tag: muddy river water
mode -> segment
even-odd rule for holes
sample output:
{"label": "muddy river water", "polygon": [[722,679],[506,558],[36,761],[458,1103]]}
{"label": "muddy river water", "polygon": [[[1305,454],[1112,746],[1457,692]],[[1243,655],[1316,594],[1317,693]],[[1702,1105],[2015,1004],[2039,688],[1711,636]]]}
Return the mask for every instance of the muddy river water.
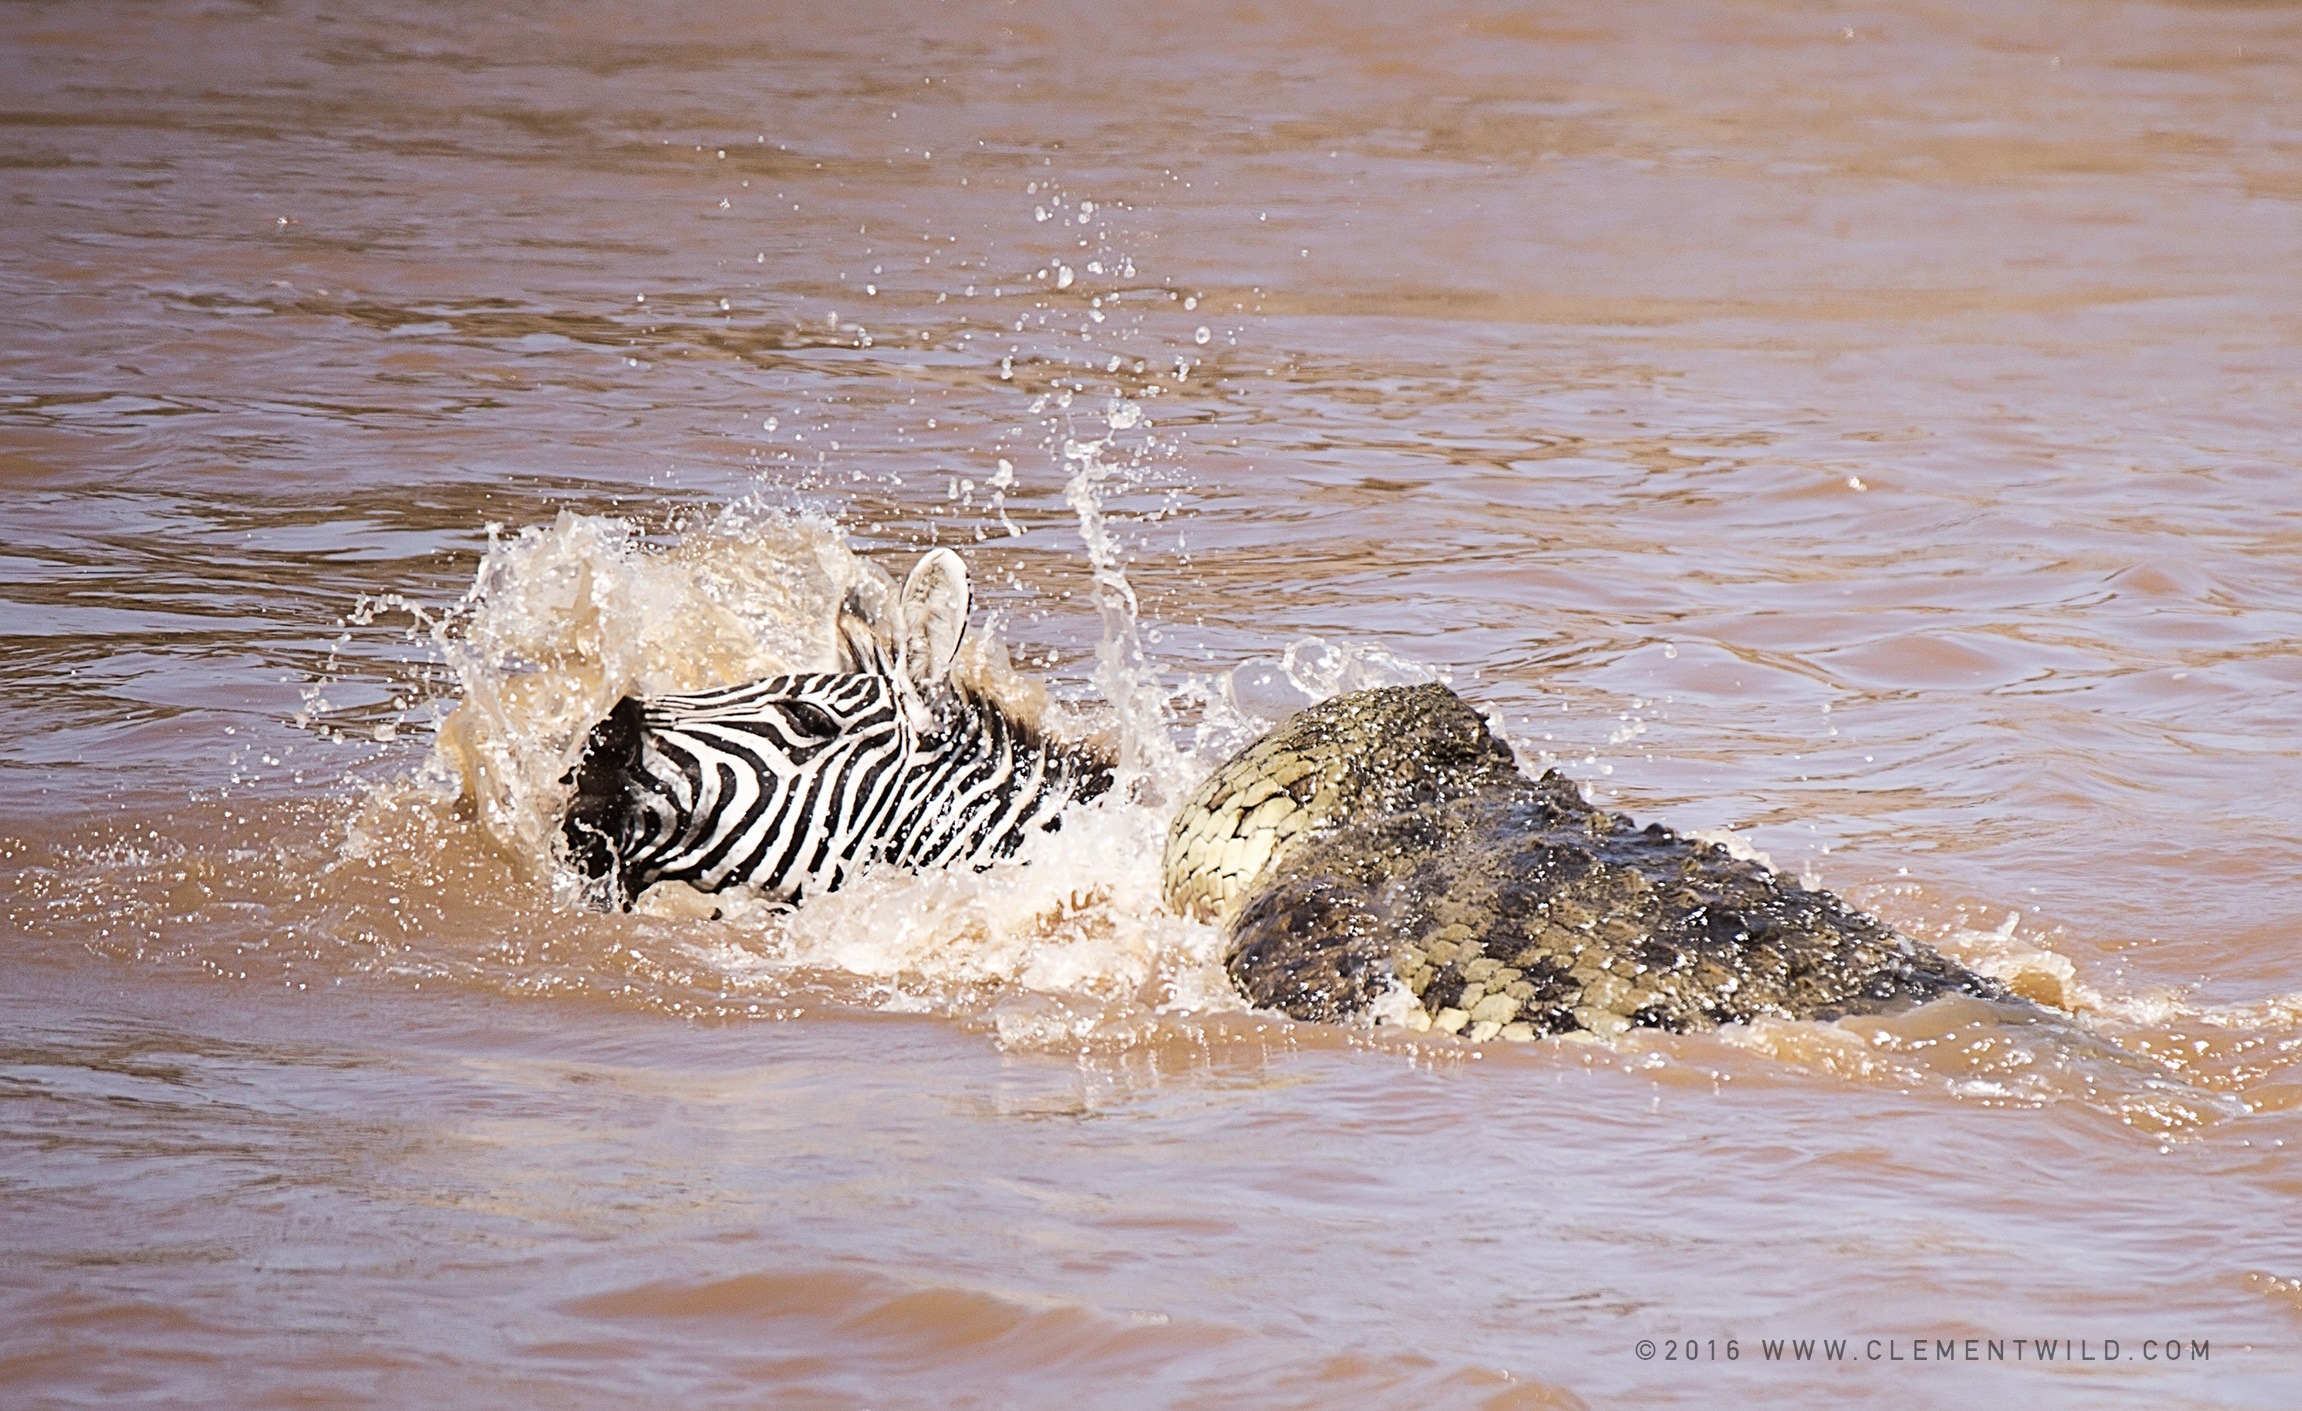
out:
{"label": "muddy river water", "polygon": [[[2302,11],[2279,4],[1307,4],[368,4],[15,3],[0,18],[0,1399],[11,1405],[864,1406],[2281,1406],[2302,1386],[2302,461]],[[1261,727],[1341,688],[1439,678],[1493,709],[1524,763],[1566,769],[1603,805],[1747,844],[2074,1018],[2084,1045],[1955,1001],[1894,1018],[1526,1045],[1281,1020],[1231,994],[1214,932],[1160,907],[1156,858],[1174,800]],[[618,692],[734,680],[822,658],[830,589],[869,560],[899,574],[930,543],[960,547],[976,579],[976,638],[1126,753],[1126,786],[1020,860],[980,874],[875,875],[793,912],[709,922],[584,911],[548,854],[552,788],[578,730]]]}

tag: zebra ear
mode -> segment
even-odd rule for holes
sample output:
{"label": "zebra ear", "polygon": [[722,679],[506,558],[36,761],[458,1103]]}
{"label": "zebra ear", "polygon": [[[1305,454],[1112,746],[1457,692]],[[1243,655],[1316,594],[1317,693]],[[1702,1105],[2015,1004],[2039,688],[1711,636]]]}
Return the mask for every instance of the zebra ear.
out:
{"label": "zebra ear", "polygon": [[900,613],[891,581],[874,566],[867,565],[868,573],[844,597],[836,619],[835,630],[840,670],[853,673],[892,674],[896,645],[889,623],[898,622]]}
{"label": "zebra ear", "polygon": [[935,548],[923,556],[908,576],[902,590],[903,660],[912,683],[925,687],[942,681],[947,675],[966,630],[971,604],[971,594],[965,562],[949,548]]}

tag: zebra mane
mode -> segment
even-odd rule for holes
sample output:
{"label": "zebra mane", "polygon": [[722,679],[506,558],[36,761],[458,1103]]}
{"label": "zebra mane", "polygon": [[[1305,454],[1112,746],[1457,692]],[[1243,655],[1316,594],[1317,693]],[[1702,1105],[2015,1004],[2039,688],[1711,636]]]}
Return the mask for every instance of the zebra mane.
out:
{"label": "zebra mane", "polygon": [[989,682],[954,673],[945,679],[928,703],[940,727],[988,735],[995,731],[1004,735],[1017,751],[1051,756],[1085,777],[1102,776],[1106,788],[1117,761],[1114,752],[1093,739],[1071,738],[1049,729],[1043,714]]}

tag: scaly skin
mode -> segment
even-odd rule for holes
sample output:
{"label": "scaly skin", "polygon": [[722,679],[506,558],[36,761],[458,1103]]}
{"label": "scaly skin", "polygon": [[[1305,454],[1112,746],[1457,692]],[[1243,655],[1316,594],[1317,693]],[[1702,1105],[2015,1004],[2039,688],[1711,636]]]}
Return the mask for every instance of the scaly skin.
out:
{"label": "scaly skin", "polygon": [[1228,970],[1251,1001],[1308,1020],[1337,1020],[1365,1009],[1400,981],[1414,998],[1408,1024],[1513,1040],[1580,1031],[1609,1036],[1635,1026],[1683,1030],[1770,1016],[1814,1020],[1901,1009],[1949,991],[2005,1002],[2007,991],[1838,900],[1708,845],[1595,808],[1558,772],[1530,780],[1473,709],[1441,685],[1359,691],[1300,712],[1216,771],[1185,804],[1172,827],[1163,865],[1168,904],[1226,925]]}

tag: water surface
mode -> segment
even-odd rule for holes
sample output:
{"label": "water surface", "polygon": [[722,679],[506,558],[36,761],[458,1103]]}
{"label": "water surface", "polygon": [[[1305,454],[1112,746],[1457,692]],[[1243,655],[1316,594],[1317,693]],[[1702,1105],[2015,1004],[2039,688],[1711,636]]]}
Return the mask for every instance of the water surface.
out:
{"label": "water surface", "polygon": [[[26,1404],[1461,1405],[2283,1405],[2302,1376],[2302,1168],[2300,581],[2293,431],[2302,380],[2302,23],[2288,5],[1788,5],[1628,7],[849,5],[823,16],[740,6],[17,4],[0,21],[0,498],[5,504],[0,760],[0,1385]],[[1493,708],[1529,765],[1566,768],[1602,803],[1685,830],[1730,828],[1792,870],[2074,1013],[2092,1048],[1949,1006],[1894,1021],[1484,1048],[1256,1015],[1227,994],[1214,935],[1159,908],[1155,857],[1171,799],[1263,723],[1337,688],[1438,677]],[[752,672],[824,649],[823,585],[940,542],[969,555],[979,628],[1074,721],[1124,740],[1139,784],[1019,865],[967,877],[880,877],[786,917],[688,923],[575,910],[535,840],[585,704],[636,683]],[[476,700],[497,768],[468,798],[438,726]]]}

